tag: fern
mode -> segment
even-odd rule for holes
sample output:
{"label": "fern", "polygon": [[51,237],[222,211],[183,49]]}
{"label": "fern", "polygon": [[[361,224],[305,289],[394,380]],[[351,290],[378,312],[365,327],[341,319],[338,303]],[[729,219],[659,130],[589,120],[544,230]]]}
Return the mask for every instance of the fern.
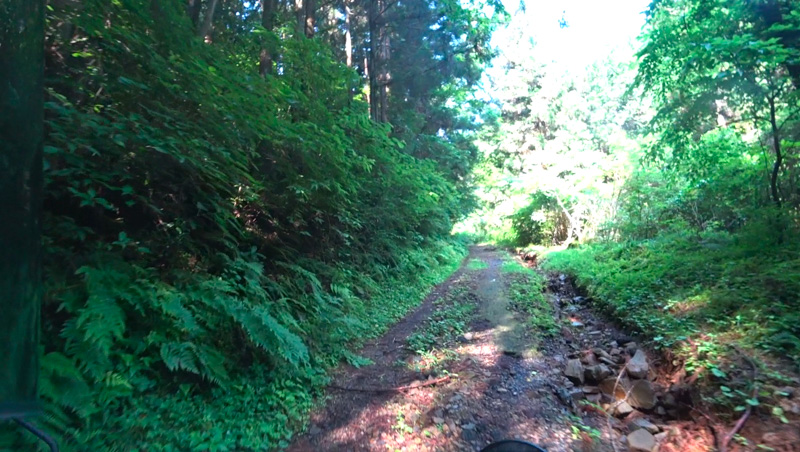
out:
{"label": "fern", "polygon": [[[85,276],[87,290],[89,294],[84,307],[78,311],[76,327],[83,331],[84,340],[97,346],[105,356],[109,355],[115,340],[122,339],[125,329],[125,312],[118,304],[113,290],[114,286],[121,286],[128,281],[120,281],[119,274],[115,272],[108,272],[90,267],[81,267],[77,273]],[[109,280],[119,284],[108,284]]]}
{"label": "fern", "polygon": [[309,357],[308,350],[301,338],[282,325],[263,307],[249,309],[240,303],[239,306],[231,307],[230,313],[254,344],[271,354],[293,366],[297,366],[308,363]]}

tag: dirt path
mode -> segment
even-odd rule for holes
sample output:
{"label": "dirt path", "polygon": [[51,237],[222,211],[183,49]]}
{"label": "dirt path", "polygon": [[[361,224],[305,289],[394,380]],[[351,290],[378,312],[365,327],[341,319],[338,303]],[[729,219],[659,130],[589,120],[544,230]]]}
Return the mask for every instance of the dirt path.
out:
{"label": "dirt path", "polygon": [[[564,377],[568,360],[590,369],[605,371],[597,359],[608,357],[608,369],[617,374],[636,349],[635,343],[592,313],[562,275],[550,275],[549,280],[522,265],[505,252],[489,247],[473,247],[466,264],[448,280],[436,288],[416,311],[394,326],[388,333],[359,352],[374,363],[358,369],[349,366],[341,367],[330,386],[326,406],[312,415],[310,429],[291,446],[289,451],[476,451],[494,441],[511,438],[525,439],[552,451],[599,451],[626,450],[621,436],[635,430],[629,424],[646,415],[635,410],[623,421],[605,414],[598,406],[612,401],[588,382],[572,382]],[[681,425],[660,422],[652,405],[647,414],[654,424],[653,433],[661,432],[661,442]],[[691,448],[711,446],[700,439]],[[649,380],[639,380],[649,387]]]}

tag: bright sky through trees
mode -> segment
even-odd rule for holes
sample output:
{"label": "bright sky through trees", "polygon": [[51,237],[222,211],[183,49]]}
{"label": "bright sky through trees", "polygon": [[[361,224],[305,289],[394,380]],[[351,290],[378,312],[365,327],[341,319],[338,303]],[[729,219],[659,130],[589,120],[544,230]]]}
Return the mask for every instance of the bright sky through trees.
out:
{"label": "bright sky through trees", "polygon": [[[563,71],[581,71],[585,66],[614,52],[628,52],[632,54],[639,46],[636,41],[645,21],[644,12],[649,4],[648,0],[617,0],[611,1],[571,0],[556,2],[541,0],[522,1],[514,0],[504,0],[504,6],[513,17],[508,26],[495,32],[491,41],[501,53],[487,73],[494,80],[503,75],[506,56],[514,56],[530,46],[526,42],[533,41],[535,52],[532,56],[541,63],[548,64]],[[487,84],[485,88],[491,92],[492,88]],[[566,26],[560,25],[564,19]]]}

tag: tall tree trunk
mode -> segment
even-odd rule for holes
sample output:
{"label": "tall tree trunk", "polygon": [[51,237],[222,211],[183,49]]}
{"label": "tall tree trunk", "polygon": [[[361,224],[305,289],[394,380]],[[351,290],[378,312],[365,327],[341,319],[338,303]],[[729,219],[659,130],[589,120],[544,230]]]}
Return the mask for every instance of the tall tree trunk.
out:
{"label": "tall tree trunk", "polygon": [[352,13],[350,7],[350,0],[345,0],[345,41],[346,63],[347,67],[352,67],[353,65],[352,31],[351,15]]}
{"label": "tall tree trunk", "polygon": [[370,40],[370,113],[373,120],[377,122],[388,122],[388,85],[390,81],[390,74],[388,68],[390,53],[389,36],[386,30],[385,22],[386,4],[385,0],[370,0],[369,18]]}
{"label": "tall tree trunk", "polygon": [[41,208],[43,187],[43,114],[44,26],[45,0],[3,0],[0,4],[0,114],[0,204],[3,210],[3,219],[0,223],[0,334],[0,355],[2,359],[0,372],[0,419],[33,413],[36,408],[38,371],[38,348],[42,294],[41,267]]}
{"label": "tall tree trunk", "polygon": [[200,14],[202,7],[202,0],[188,0],[187,5],[187,13],[192,23],[196,29],[199,25],[199,20]]}
{"label": "tall tree trunk", "polygon": [[[277,6],[277,0],[261,0],[262,6],[262,26],[269,32],[273,31],[275,19],[275,14]],[[259,66],[259,72],[262,77],[272,72],[273,61],[274,59],[271,48],[270,37],[267,38],[261,50]]]}
{"label": "tall tree trunk", "polygon": [[303,18],[304,20],[303,25],[304,29],[304,33],[307,38],[313,38],[315,33],[316,21],[316,4],[315,0],[303,0],[303,12],[304,10]]}
{"label": "tall tree trunk", "polygon": [[304,35],[305,31],[305,13],[304,0],[294,0],[294,6],[296,18],[296,34],[298,38]]}
{"label": "tall tree trunk", "polygon": [[367,103],[369,107],[370,116],[374,121],[372,102],[372,92],[373,88],[372,83],[372,71],[369,63],[370,55],[365,52],[364,61],[364,73],[367,78],[368,82],[367,90],[366,91]]}
{"label": "tall tree trunk", "polygon": [[778,186],[778,179],[783,159],[781,144],[780,130],[777,124],[776,114],[775,99],[773,95],[768,98],[769,110],[769,118],[773,141],[773,146],[776,157],[771,174],[770,185],[771,196],[774,203],[777,207],[781,208],[781,201]]}
{"label": "tall tree trunk", "polygon": [[209,34],[211,30],[213,23],[213,19],[218,1],[219,0],[210,0],[210,3],[205,14],[202,26],[200,28],[198,31],[198,35],[204,39],[208,39]]}

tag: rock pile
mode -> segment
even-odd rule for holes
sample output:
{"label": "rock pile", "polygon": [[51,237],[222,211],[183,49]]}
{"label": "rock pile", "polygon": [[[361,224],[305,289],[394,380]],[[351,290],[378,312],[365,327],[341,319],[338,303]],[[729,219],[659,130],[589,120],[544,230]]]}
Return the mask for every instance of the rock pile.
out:
{"label": "rock pile", "polygon": [[564,388],[576,403],[585,399],[584,403],[603,410],[617,418],[616,427],[628,436],[624,437],[630,451],[651,452],[655,450],[659,440],[667,436],[660,427],[648,418],[652,415],[663,415],[675,409],[675,396],[669,391],[664,391],[652,383],[650,378],[652,374],[646,353],[630,338],[624,337],[608,342],[604,348],[598,347],[574,352],[569,355],[564,370]]}

